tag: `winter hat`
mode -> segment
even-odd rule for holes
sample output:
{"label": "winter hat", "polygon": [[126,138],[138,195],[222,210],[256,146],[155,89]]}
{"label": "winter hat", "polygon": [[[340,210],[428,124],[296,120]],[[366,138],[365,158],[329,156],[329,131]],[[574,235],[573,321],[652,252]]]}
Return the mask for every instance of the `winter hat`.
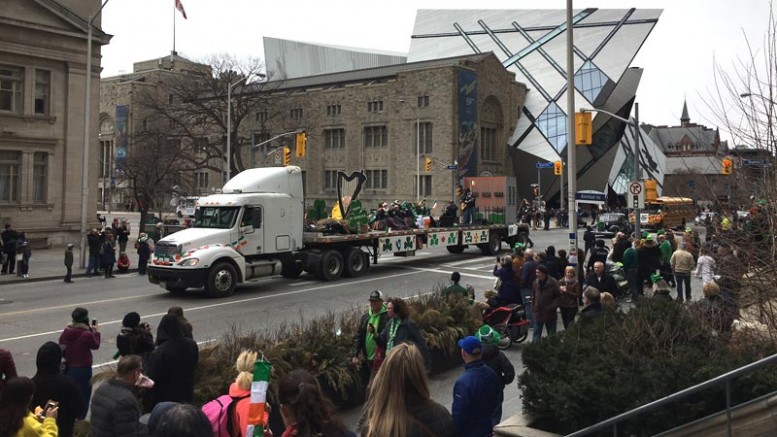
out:
{"label": "winter hat", "polygon": [[659,273],[653,273],[650,277],[651,280],[654,284],[663,279],[663,276]]}
{"label": "winter hat", "polygon": [[487,325],[482,325],[478,330],[475,335],[476,338],[482,342],[480,343],[498,344],[501,338],[499,333],[494,330],[491,326]]}
{"label": "winter hat", "polygon": [[87,309],[80,307],[76,307],[71,314],[72,321],[76,323],[82,323],[89,324],[89,315]]}
{"label": "winter hat", "polygon": [[384,299],[383,292],[379,290],[375,290],[370,293],[369,301],[383,301]]}
{"label": "winter hat", "polygon": [[130,312],[125,315],[122,321],[122,326],[131,328],[135,328],[139,326],[140,320],[140,315],[135,312]]}
{"label": "winter hat", "polygon": [[36,365],[39,372],[43,371],[50,373],[59,373],[62,356],[62,349],[57,343],[50,341],[43,344],[38,350],[36,358]]}

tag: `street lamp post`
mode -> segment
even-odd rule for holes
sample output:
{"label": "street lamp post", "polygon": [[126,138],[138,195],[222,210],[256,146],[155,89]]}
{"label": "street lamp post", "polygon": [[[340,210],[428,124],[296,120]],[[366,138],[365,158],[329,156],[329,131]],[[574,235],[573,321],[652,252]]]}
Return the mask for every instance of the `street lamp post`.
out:
{"label": "street lamp post", "polygon": [[[574,100],[574,84],[573,21],[573,0],[567,0],[566,7],[566,25],[567,85],[567,150],[568,206],[570,255],[577,257],[578,248],[577,239],[577,229],[578,225],[575,198],[577,187],[576,175],[577,171],[576,164],[576,146],[574,112],[575,105]],[[584,259],[577,259],[577,266],[578,272],[583,264]],[[560,199],[563,195],[563,185],[561,185]]]}
{"label": "street lamp post", "polygon": [[89,16],[87,22],[87,53],[85,79],[85,103],[84,126],[83,161],[82,167],[81,234],[79,261],[80,268],[86,268],[87,215],[88,211],[89,189],[89,149],[91,136],[90,127],[91,106],[92,46],[92,35],[93,23],[109,0],[105,0],[95,14]]}

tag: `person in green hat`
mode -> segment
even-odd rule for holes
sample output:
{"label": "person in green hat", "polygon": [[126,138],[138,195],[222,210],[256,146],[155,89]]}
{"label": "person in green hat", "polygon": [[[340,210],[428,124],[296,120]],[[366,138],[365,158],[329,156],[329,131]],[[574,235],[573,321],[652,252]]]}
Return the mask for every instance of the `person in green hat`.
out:
{"label": "person in green hat", "polygon": [[515,368],[507,357],[498,347],[501,337],[490,325],[482,325],[475,334],[475,336],[481,343],[482,348],[481,359],[498,377],[501,383],[501,389],[498,396],[499,400],[498,406],[493,417],[493,425],[500,423],[502,414],[502,405],[504,398],[504,387],[513,382],[515,375]]}
{"label": "person in green hat", "polygon": [[670,295],[671,290],[661,274],[659,273],[653,273],[650,278],[653,283],[653,298],[659,300],[672,301],[672,297]]}

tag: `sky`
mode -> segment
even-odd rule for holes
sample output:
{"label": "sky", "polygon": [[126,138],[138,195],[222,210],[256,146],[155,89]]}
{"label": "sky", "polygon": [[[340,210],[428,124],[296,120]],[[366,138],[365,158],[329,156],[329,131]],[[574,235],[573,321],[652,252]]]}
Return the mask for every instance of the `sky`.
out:
{"label": "sky", "polygon": [[[242,58],[254,57],[264,61],[263,36],[299,41],[400,53],[408,53],[417,9],[566,9],[566,0],[524,0],[475,2],[456,0],[426,0],[383,2],[347,0],[296,0],[274,1],[250,0],[181,0],[188,18],[184,19],[174,8],[174,0],[110,0],[103,10],[102,29],[113,36],[109,45],[103,49],[102,78],[131,72],[133,62],[169,55],[173,47],[173,23],[175,15],[175,48],[179,55],[200,61],[211,55],[227,53]],[[768,27],[769,0],[574,0],[573,9],[592,7],[607,9],[664,9],[657,24],[631,65],[645,69],[637,94],[641,122],[657,125],[678,125],[685,98],[692,121],[714,127],[720,122],[707,106],[716,87],[713,75],[716,64],[728,71],[747,51],[746,37],[757,50],[761,47]]]}

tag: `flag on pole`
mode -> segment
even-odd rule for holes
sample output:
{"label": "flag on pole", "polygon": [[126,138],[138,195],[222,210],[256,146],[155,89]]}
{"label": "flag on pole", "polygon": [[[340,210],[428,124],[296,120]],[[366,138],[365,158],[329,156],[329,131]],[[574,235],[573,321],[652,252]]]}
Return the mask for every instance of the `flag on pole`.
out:
{"label": "flag on pole", "polygon": [[271,367],[270,363],[263,359],[255,361],[253,376],[253,380],[250,392],[250,400],[248,416],[248,424],[245,435],[252,437],[264,437],[264,429],[267,424],[269,415],[266,410],[266,398],[269,382]]}
{"label": "flag on pole", "polygon": [[175,0],[175,8],[179,11],[180,11],[184,19],[187,19],[187,16],[183,6],[181,0]]}

